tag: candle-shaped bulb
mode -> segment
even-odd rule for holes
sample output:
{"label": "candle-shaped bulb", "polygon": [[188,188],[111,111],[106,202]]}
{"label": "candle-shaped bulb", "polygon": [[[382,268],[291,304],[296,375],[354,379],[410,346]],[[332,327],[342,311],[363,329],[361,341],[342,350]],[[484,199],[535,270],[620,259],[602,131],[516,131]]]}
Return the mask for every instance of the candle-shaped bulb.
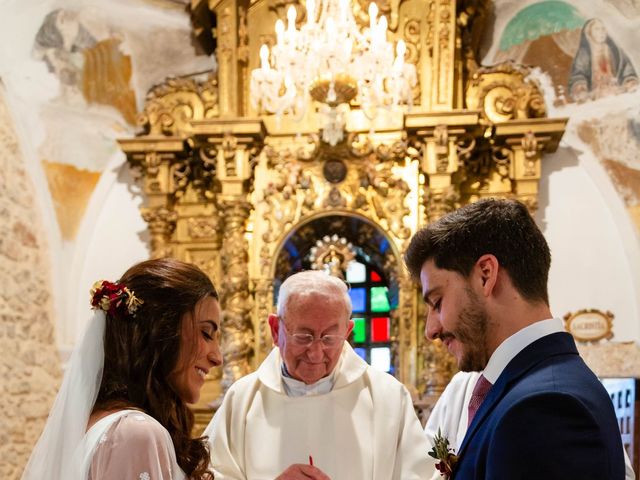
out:
{"label": "candle-shaped bulb", "polygon": [[278,19],[275,24],[276,37],[276,41],[278,45],[282,45],[284,36],[284,29],[285,31],[284,22],[280,19]]}
{"label": "candle-shaped bulb", "polygon": [[406,44],[402,39],[397,42],[396,48],[396,57],[393,64],[393,69],[395,74],[402,74],[404,65],[404,60],[406,49]]}
{"label": "candle-shaped bulb", "polygon": [[306,2],[307,16],[307,23],[309,24],[313,24],[315,20],[315,0],[307,0]]}
{"label": "candle-shaped bulb", "polygon": [[288,26],[288,30],[290,31],[294,31],[295,29],[295,23],[297,15],[296,8],[292,5],[290,5],[287,12]]}
{"label": "candle-shaped bulb", "polygon": [[376,24],[376,20],[378,12],[378,8],[375,2],[371,2],[368,10],[370,22],[370,30],[371,28],[372,32]]}
{"label": "candle-shaped bulb", "polygon": [[260,49],[260,53],[261,65],[262,70],[268,71],[270,69],[269,62],[269,50],[267,45],[263,44]]}
{"label": "candle-shaped bulb", "polygon": [[388,26],[386,16],[382,15],[384,16],[381,16],[377,26],[378,37],[380,42],[382,42],[386,40],[386,34]]}

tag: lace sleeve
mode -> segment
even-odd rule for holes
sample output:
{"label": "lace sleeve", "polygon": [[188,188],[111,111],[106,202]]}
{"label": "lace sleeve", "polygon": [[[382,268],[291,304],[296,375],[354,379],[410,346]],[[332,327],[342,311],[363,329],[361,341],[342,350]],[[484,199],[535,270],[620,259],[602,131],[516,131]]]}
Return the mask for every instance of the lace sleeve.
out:
{"label": "lace sleeve", "polygon": [[120,480],[124,479],[139,480],[175,480],[183,477],[175,472],[178,468],[175,461],[175,452],[168,432],[154,419],[142,413],[134,413],[117,420],[113,425],[101,438],[93,456],[90,471],[89,480]]}

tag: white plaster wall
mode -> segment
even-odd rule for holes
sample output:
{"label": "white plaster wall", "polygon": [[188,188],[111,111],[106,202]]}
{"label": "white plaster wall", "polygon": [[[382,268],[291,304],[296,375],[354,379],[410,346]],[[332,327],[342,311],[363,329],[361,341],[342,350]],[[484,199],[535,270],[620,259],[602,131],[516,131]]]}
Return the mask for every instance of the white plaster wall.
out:
{"label": "white plaster wall", "polygon": [[[586,308],[594,308],[615,313],[614,328],[615,340],[640,340],[639,292],[640,251],[633,225],[619,197],[613,189],[608,176],[602,172],[597,172],[601,168],[595,160],[579,159],[573,150],[565,147],[544,159],[540,192],[540,208],[536,219],[543,230],[551,248],[552,260],[549,282],[550,303],[553,314],[562,317],[567,313]],[[596,171],[597,180],[589,170]]]}
{"label": "white plaster wall", "polygon": [[89,290],[95,281],[104,279],[115,282],[132,264],[151,258],[148,246],[147,224],[142,218],[139,211],[142,200],[123,153],[113,155],[109,165],[101,177],[87,209],[66,274],[68,279],[68,291],[65,297],[65,311],[71,312],[71,317],[59,323],[60,328],[59,343],[64,355],[68,354],[75,341],[78,340],[91,313],[89,306]]}

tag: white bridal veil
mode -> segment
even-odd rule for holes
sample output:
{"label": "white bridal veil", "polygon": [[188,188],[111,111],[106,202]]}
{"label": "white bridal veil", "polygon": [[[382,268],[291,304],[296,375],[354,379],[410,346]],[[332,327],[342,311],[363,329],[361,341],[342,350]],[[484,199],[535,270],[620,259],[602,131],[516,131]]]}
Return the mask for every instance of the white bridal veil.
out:
{"label": "white bridal veil", "polygon": [[63,379],[62,385],[56,398],[43,432],[34,449],[23,474],[22,480],[86,480],[86,473],[80,468],[82,460],[81,453],[77,451],[87,429],[87,423],[98,393],[102,376],[104,361],[105,312],[98,308],[90,320],[82,340],[73,351]]}

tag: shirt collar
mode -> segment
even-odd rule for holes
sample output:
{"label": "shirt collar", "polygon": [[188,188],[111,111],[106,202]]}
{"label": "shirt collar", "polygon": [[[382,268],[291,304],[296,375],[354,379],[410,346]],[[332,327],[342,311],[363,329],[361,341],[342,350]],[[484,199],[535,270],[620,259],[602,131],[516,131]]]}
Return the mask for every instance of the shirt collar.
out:
{"label": "shirt collar", "polygon": [[564,331],[562,319],[552,318],[536,322],[520,330],[509,337],[500,344],[491,356],[483,373],[487,380],[494,384],[502,372],[512,359],[521,351],[529,345],[542,337],[559,332]]}
{"label": "shirt collar", "polygon": [[339,369],[342,360],[342,356],[331,373],[331,374],[323,378],[312,384],[307,384],[292,377],[290,375],[283,360],[281,366],[281,371],[284,389],[286,396],[295,397],[321,395],[328,393],[333,389],[336,378],[336,373]]}

